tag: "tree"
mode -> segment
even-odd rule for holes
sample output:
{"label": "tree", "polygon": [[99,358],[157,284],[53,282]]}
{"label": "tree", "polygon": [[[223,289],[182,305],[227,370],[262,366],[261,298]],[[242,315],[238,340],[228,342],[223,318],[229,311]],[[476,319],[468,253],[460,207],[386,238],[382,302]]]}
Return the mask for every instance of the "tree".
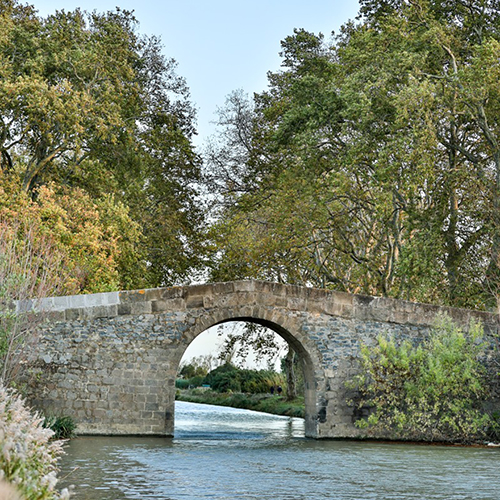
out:
{"label": "tree", "polygon": [[[498,119],[498,71],[500,12],[497,2],[456,1],[444,3],[427,0],[404,1],[362,1],[359,22],[346,24],[330,46],[322,37],[299,29],[282,42],[283,70],[269,74],[269,90],[255,96],[246,131],[244,154],[236,158],[238,167],[253,183],[251,188],[234,192],[220,191],[226,203],[214,228],[224,235],[217,243],[219,253],[213,268],[213,277],[264,277],[286,282],[459,306],[490,308],[495,304],[490,290],[497,289],[499,197],[497,137]],[[232,131],[231,140],[238,139],[241,121],[224,121]],[[233,98],[224,116],[238,116]]]}
{"label": "tree", "polygon": [[270,388],[281,383],[280,375],[273,371],[263,370],[255,370],[239,368],[229,363],[224,363],[206,375],[205,382],[210,385],[211,389],[217,392],[239,392],[255,394],[269,394]]}
{"label": "tree", "polygon": [[34,230],[36,239],[45,238],[62,261],[58,291],[62,294],[93,293],[115,290],[121,287],[140,282],[141,274],[145,272],[145,266],[141,266],[141,261],[137,262],[137,248],[142,238],[138,225],[130,218],[128,209],[112,196],[106,196],[94,202],[87,193],[78,188],[70,189],[58,187],[53,183],[37,188],[35,200],[19,189],[19,183],[0,177],[0,217],[8,227],[14,229],[10,237],[23,231],[27,233]]}
{"label": "tree", "polygon": [[278,358],[277,352],[282,350],[282,343],[278,341],[277,334],[269,329],[251,322],[240,322],[230,325],[233,327],[228,331],[225,324],[218,327],[218,336],[225,336],[224,341],[218,353],[218,358],[228,363],[234,363],[238,361],[245,361],[252,350],[259,354],[260,360],[266,360],[268,366],[273,367]]}
{"label": "tree", "polygon": [[132,279],[130,275],[121,280],[128,287],[165,284],[188,279],[190,269],[202,264],[204,250],[202,234],[203,220],[201,209],[197,206],[195,184],[199,179],[200,161],[191,142],[194,132],[194,111],[189,101],[189,92],[185,83],[175,72],[175,60],[164,58],[158,38],[141,36],[136,33],[136,20],[131,12],[119,9],[105,13],[68,12],[60,11],[44,19],[38,17],[33,6],[19,4],[16,0],[0,0],[0,66],[2,74],[0,85],[0,170],[6,176],[18,178],[23,190],[35,198],[39,187],[53,182],[65,190],[82,189],[98,204],[109,204],[110,195],[116,204],[123,204],[144,236],[135,256],[128,254],[144,270]]}
{"label": "tree", "polygon": [[210,193],[216,199],[211,201],[216,208],[228,207],[243,194],[253,191],[258,187],[258,180],[254,178],[254,173],[248,164],[254,148],[254,136],[255,116],[254,107],[248,96],[241,90],[236,90],[227,96],[225,106],[218,109],[217,132],[207,140],[204,152],[204,158],[206,165],[204,172],[203,181]]}
{"label": "tree", "polygon": [[[286,347],[286,354],[283,360],[282,365],[286,378],[286,394],[287,400],[294,400],[297,396],[297,371],[301,376],[302,369],[298,357],[290,344],[279,341],[277,334],[271,330],[262,326],[252,323],[247,322],[242,327],[236,328],[226,336],[219,353],[219,359],[228,364],[234,363],[236,359],[244,362],[252,351],[260,360],[267,359],[268,371],[274,371],[276,363],[281,357]],[[221,329],[220,335],[226,332]]]}
{"label": "tree", "polygon": [[220,361],[215,355],[211,354],[202,355],[192,358],[188,361],[181,362],[179,373],[182,377],[188,379],[197,376],[205,376],[211,371],[215,369],[220,365]]}

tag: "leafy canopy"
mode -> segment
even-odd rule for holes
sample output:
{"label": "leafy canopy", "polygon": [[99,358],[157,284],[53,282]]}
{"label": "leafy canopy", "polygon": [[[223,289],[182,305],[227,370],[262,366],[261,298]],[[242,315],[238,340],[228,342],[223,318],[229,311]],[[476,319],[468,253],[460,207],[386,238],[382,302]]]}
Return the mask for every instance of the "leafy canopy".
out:
{"label": "leafy canopy", "polygon": [[[191,269],[201,264],[203,251],[203,216],[197,202],[195,184],[199,178],[200,161],[191,142],[194,132],[194,111],[189,101],[189,92],[184,80],[175,73],[175,61],[162,56],[160,40],[137,34],[137,22],[131,12],[119,9],[104,13],[88,13],[77,9],[72,12],[61,11],[41,19],[32,6],[19,4],[16,0],[0,0],[0,152],[0,183],[9,178],[19,183],[20,189],[34,199],[53,182],[54,190],[81,199],[85,195],[112,218],[125,211],[142,238],[126,250],[129,269],[135,267],[140,270],[134,276],[122,266],[116,281],[123,288],[165,284],[187,279]],[[112,204],[115,211],[113,216],[108,210]]]}
{"label": "leafy canopy", "polygon": [[208,176],[218,197],[220,217],[215,225],[213,238],[218,249],[212,272],[213,279],[258,278],[378,295],[461,306],[489,308],[494,305],[500,280],[500,170],[499,125],[500,11],[497,1],[362,1],[359,21],[346,24],[332,41],[300,29],[282,42],[282,70],[268,74],[269,88],[249,101],[242,93],[232,93],[220,114],[220,134],[208,148]]}

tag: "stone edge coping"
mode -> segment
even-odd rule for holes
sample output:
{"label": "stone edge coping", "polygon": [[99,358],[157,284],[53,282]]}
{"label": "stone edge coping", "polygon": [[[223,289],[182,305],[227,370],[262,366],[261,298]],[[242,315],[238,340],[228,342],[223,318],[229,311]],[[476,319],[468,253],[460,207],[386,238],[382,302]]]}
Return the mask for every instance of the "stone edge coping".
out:
{"label": "stone edge coping", "polygon": [[38,300],[31,300],[16,303],[16,312],[22,312],[29,310],[33,307],[38,311],[51,312],[61,312],[69,309],[90,308],[98,306],[105,306],[118,305],[120,302],[120,292],[106,292],[102,293],[53,297],[49,297]]}
{"label": "stone edge coping", "polygon": [[480,320],[488,329],[495,328],[497,323],[497,315],[487,312],[425,304],[383,297],[366,296],[313,288],[252,280],[159,288],[45,298],[38,302],[28,301],[16,304],[16,311],[30,310],[34,305],[36,310],[51,314],[54,320],[67,320],[126,315],[148,314],[158,312],[218,306],[218,298],[226,296],[225,306],[236,306],[246,299],[252,304],[285,308],[294,311],[304,311],[369,321],[381,321],[407,324],[430,325],[439,313],[447,314],[461,325],[467,327],[472,318]]}

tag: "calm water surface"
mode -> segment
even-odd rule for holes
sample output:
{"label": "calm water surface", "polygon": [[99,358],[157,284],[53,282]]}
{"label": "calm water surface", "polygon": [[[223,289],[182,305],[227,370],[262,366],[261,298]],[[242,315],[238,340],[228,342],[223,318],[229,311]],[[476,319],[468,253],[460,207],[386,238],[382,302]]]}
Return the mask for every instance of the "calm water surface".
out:
{"label": "calm water surface", "polygon": [[76,484],[74,499],[104,500],[139,499],[184,500],[193,499],[234,500],[313,500],[318,499],[359,500],[366,499],[389,500],[423,499],[434,500],[500,500],[500,449],[465,448],[337,441],[319,441],[304,439],[303,420],[222,407],[177,402],[175,439],[82,437],[72,441],[67,446],[60,477],[70,474],[60,485]]}

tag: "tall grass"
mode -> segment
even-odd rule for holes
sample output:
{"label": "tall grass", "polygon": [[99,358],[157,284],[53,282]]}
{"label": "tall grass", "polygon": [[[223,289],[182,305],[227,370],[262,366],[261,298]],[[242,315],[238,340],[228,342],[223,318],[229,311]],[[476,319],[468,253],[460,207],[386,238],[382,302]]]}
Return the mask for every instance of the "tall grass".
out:
{"label": "tall grass", "polygon": [[60,441],[52,441],[53,431],[43,427],[43,418],[29,411],[20,397],[15,392],[0,385],[0,479],[5,481],[16,487],[23,499],[28,500],[67,500],[70,495],[68,490],[64,489],[60,492],[56,490],[57,480],[57,461],[62,452],[62,445]]}

